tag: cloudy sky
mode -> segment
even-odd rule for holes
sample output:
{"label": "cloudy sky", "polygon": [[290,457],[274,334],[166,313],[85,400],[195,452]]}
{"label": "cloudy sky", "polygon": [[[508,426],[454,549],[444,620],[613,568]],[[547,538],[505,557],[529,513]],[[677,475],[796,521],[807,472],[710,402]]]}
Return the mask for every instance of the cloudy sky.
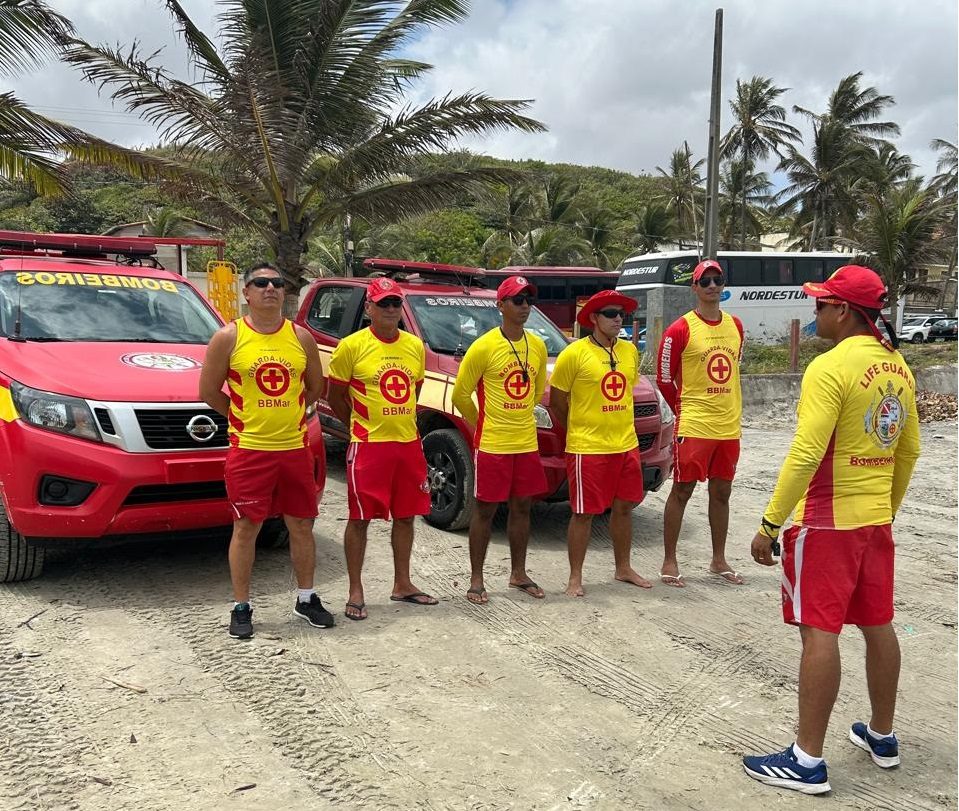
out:
{"label": "cloudy sky", "polygon": [[[473,0],[471,17],[461,25],[430,32],[410,47],[410,55],[437,66],[410,98],[416,103],[449,91],[482,90],[496,97],[534,99],[531,114],[550,127],[546,135],[506,134],[463,144],[481,153],[508,158],[533,158],[654,173],[657,166],[667,166],[671,151],[687,139],[696,156],[705,155],[714,13],[719,3],[696,0]],[[865,83],[897,99],[889,115],[903,129],[897,144],[928,177],[936,167],[930,139],[957,140],[957,5],[950,0],[724,0],[723,132],[731,123],[728,105],[737,78],[765,75],[790,91],[782,98],[787,110],[796,105],[819,111],[841,77],[862,70]],[[102,98],[73,71],[49,64],[45,69],[0,84],[45,113],[130,146],[154,143],[155,132]],[[47,0],[74,22],[81,36],[98,43],[117,44],[139,39],[145,49],[163,48],[163,62],[185,71],[186,57],[160,0]],[[216,0],[180,0],[197,24],[209,33],[215,31]]]}

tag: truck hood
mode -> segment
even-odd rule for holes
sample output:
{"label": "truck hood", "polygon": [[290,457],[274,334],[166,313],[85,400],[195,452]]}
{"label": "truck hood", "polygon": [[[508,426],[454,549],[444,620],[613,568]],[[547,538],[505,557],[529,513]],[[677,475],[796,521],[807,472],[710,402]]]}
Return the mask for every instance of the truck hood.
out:
{"label": "truck hood", "polygon": [[199,402],[199,377],[206,346],[195,344],[128,343],[104,342],[16,342],[5,340],[0,347],[0,373],[20,383],[40,390],[92,400],[134,402]]}

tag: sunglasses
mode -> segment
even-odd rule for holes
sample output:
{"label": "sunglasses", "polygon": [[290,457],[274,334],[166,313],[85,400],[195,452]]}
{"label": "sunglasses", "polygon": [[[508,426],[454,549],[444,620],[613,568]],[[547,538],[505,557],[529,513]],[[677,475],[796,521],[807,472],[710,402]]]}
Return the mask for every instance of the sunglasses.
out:
{"label": "sunglasses", "polygon": [[816,311],[819,312],[826,305],[833,305],[837,306],[846,303],[842,300],[835,298],[822,297],[816,299],[815,306]]}
{"label": "sunglasses", "polygon": [[707,288],[714,285],[718,287],[724,286],[725,282],[724,278],[721,276],[703,276],[698,279],[697,284],[702,288]]}
{"label": "sunglasses", "polygon": [[528,303],[531,306],[535,304],[536,300],[534,296],[527,294],[522,294],[509,297],[507,299],[517,306],[521,306]]}
{"label": "sunglasses", "polygon": [[263,289],[271,285],[277,289],[285,288],[285,281],[280,277],[257,277],[250,280],[248,284],[258,288]]}
{"label": "sunglasses", "polygon": [[388,297],[374,302],[375,306],[383,309],[392,308],[401,308],[402,304],[402,300],[397,297]]}
{"label": "sunglasses", "polygon": [[615,309],[604,309],[600,310],[596,310],[597,314],[601,315],[608,319],[620,319],[625,318],[625,313],[623,310]]}

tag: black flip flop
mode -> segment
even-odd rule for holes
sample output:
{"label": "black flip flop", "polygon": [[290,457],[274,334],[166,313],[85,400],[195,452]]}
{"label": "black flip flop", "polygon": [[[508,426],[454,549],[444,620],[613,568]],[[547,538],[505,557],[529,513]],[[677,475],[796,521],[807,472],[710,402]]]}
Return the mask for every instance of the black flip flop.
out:
{"label": "black flip flop", "polygon": [[522,591],[535,599],[543,599],[546,594],[538,594],[534,593],[533,589],[540,589],[537,583],[531,580],[518,584],[509,583],[509,588],[514,588]]}
{"label": "black flip flop", "polygon": [[[365,603],[346,602],[346,608],[353,608],[361,612],[366,609]],[[355,621],[367,620],[368,616],[353,616],[348,613],[344,612],[344,616],[348,619]]]}
{"label": "black flip flop", "polygon": [[[390,601],[400,602],[404,602],[422,606],[432,606],[438,604],[438,600],[430,595],[422,592],[415,592],[411,594],[403,596],[390,596]],[[426,597],[435,602],[422,601],[418,599],[416,599],[421,597]]]}

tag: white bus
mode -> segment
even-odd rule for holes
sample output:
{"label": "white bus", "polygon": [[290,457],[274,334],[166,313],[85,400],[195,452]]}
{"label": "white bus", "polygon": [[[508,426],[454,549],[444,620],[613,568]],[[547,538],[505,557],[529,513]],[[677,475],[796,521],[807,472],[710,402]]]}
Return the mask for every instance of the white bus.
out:
{"label": "white bus", "polygon": [[[841,266],[856,261],[852,254],[821,252],[796,253],[780,252],[720,252],[717,257],[726,278],[726,287],[722,295],[722,309],[740,318],[749,339],[762,342],[773,342],[788,336],[790,321],[799,318],[804,334],[813,334],[815,321],[813,303],[802,290],[802,284],[811,281],[821,282]],[[636,299],[639,305],[637,311],[641,324],[645,324],[648,291],[666,286],[690,287],[692,273],[700,258],[694,250],[633,255],[621,264],[617,290]]]}

